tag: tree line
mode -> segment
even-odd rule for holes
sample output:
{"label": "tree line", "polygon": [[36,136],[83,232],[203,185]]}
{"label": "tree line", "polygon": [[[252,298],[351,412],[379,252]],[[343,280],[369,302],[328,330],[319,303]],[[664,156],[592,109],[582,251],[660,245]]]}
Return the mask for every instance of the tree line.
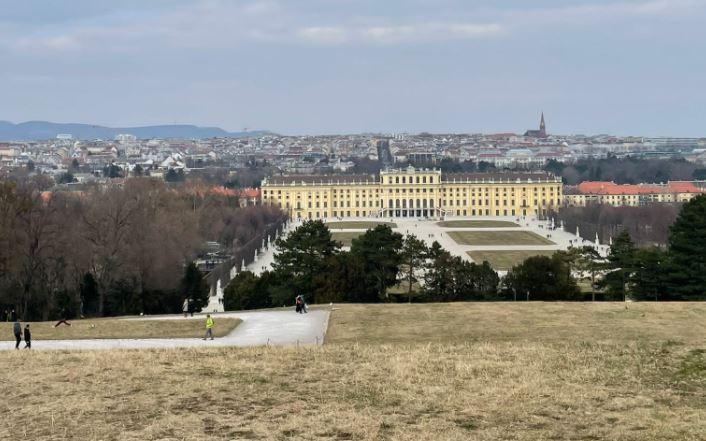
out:
{"label": "tree line", "polygon": [[0,310],[13,309],[25,320],[45,320],[57,317],[61,311],[70,316],[79,314],[101,316],[135,313],[156,313],[179,312],[183,298],[196,292],[195,307],[203,306],[207,301],[208,289],[189,265],[202,251],[206,241],[217,241],[227,250],[232,251],[247,243],[274,222],[283,222],[283,213],[271,207],[240,207],[237,198],[204,192],[198,185],[173,187],[159,180],[145,178],[128,178],[123,185],[87,186],[80,191],[47,191],[47,181],[41,176],[13,176],[0,179]]}
{"label": "tree line", "polygon": [[613,181],[619,184],[630,184],[649,183],[673,181],[706,179],[706,169],[699,168],[696,164],[689,162],[682,158],[658,159],[645,159],[634,157],[619,158],[611,154],[608,158],[594,159],[581,159],[572,164],[549,160],[543,169],[562,177],[564,184],[575,185],[585,181]]}
{"label": "tree line", "polygon": [[651,203],[640,206],[614,206],[606,204],[590,204],[583,207],[573,206],[561,207],[549,215],[558,226],[562,221],[567,231],[574,232],[578,226],[581,237],[592,242],[598,234],[600,240],[604,243],[617,236],[622,230],[626,230],[638,246],[666,246],[669,238],[669,229],[678,216],[681,204],[677,203]]}
{"label": "tree line", "polygon": [[251,309],[291,305],[296,295],[303,294],[309,303],[345,302],[371,303],[375,302],[482,300],[497,300],[499,277],[486,261],[479,265],[451,255],[436,242],[429,246],[423,241],[411,235],[403,236],[384,224],[379,225],[353,240],[349,251],[342,250],[342,244],[332,239],[332,234],[322,220],[306,221],[287,236],[276,240],[277,251],[272,270],[256,275],[250,272],[240,272],[226,288],[224,295],[225,309]]}
{"label": "tree line", "polygon": [[431,246],[411,235],[403,236],[384,224],[376,226],[352,241],[350,251],[343,251],[322,221],[306,221],[289,235],[276,241],[277,250],[272,270],[256,275],[250,272],[240,272],[225,289],[225,309],[249,309],[291,305],[296,294],[303,294],[311,303],[346,302],[409,302],[566,300],[570,301],[593,300],[706,300],[706,194],[685,203],[669,231],[667,250],[654,247],[637,248],[626,229],[616,235],[607,257],[603,257],[591,246],[573,247],[549,256],[533,256],[516,265],[502,278],[485,262],[477,264],[452,255],[435,242]]}

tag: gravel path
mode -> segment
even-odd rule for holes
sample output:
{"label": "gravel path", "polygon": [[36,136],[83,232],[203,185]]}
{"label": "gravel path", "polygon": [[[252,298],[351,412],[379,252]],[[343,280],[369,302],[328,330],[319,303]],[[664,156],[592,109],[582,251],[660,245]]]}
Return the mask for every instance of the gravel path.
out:
{"label": "gravel path", "polygon": [[[231,312],[212,314],[218,327],[218,317],[227,317],[240,318],[243,322],[226,336],[206,341],[198,338],[150,339],[97,339],[75,340],[32,340],[32,350],[46,350],[122,349],[153,348],[208,347],[221,347],[236,346],[240,347],[270,345],[283,346],[323,344],[330,312],[326,310],[310,310],[308,314],[297,314],[292,310],[281,311]],[[181,315],[144,317],[150,320],[205,320],[204,315],[185,319]],[[14,350],[15,341],[0,341],[0,350]],[[125,320],[143,320],[141,318]],[[20,347],[24,347],[24,341]]]}

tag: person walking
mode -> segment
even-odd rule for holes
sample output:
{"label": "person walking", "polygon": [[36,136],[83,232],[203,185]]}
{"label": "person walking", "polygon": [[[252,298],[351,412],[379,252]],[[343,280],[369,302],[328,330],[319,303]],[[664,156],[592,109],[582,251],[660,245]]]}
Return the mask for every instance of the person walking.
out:
{"label": "person walking", "polygon": [[212,330],[214,326],[214,321],[210,314],[207,314],[206,319],[206,332],[204,337],[203,340],[206,340],[209,336],[211,340],[214,340]]}
{"label": "person walking", "polygon": [[30,325],[26,324],[24,331],[25,349],[31,349],[31,338]]}
{"label": "person walking", "polygon": [[16,344],[15,348],[18,349],[22,339],[22,329],[19,320],[16,320],[13,325],[13,332],[16,340]]}
{"label": "person walking", "polygon": [[297,295],[295,299],[295,311],[298,313],[302,313],[302,300],[301,295]]}
{"label": "person walking", "polygon": [[307,305],[305,299],[303,295],[300,295],[301,303],[301,309],[302,313],[308,313]]}
{"label": "person walking", "polygon": [[183,303],[182,310],[185,318],[187,317],[189,310],[189,302],[188,298],[185,298]]}

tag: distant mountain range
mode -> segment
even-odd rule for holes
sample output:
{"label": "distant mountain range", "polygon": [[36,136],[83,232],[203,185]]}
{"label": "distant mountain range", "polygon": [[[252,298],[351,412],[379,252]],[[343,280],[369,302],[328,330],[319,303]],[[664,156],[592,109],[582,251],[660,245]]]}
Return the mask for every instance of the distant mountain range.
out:
{"label": "distant mountain range", "polygon": [[170,138],[197,139],[217,137],[235,137],[258,136],[269,133],[265,131],[229,132],[217,127],[201,127],[193,125],[166,125],[114,128],[95,125],[75,123],[56,123],[41,121],[32,121],[16,124],[5,121],[0,121],[0,141],[28,141],[53,139],[59,134],[70,134],[75,139],[89,140],[96,139],[112,139],[119,134],[131,134],[140,139],[161,138]]}

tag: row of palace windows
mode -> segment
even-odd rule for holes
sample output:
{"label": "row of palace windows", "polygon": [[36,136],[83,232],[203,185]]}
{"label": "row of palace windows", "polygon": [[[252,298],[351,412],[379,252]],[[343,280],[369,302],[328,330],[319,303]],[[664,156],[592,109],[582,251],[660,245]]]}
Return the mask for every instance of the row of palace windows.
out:
{"label": "row of palace windows", "polygon": [[[350,217],[353,215],[357,217],[364,217],[374,214],[373,212],[369,212],[365,210],[357,210],[353,211],[350,210],[346,211],[333,211],[332,216],[335,217],[341,216],[342,217]],[[308,212],[305,217],[309,219],[317,219],[326,218],[326,212]],[[297,213],[297,218],[302,219],[301,213]]]}
{"label": "row of palace windows", "polygon": [[[351,193],[356,196],[363,195],[373,196],[373,194],[377,195],[383,190],[377,189],[360,190],[340,189],[332,189],[331,192],[335,195],[350,195]],[[469,191],[473,194],[477,192],[482,193],[489,194],[490,187],[478,188],[456,187],[454,188],[442,188],[441,191],[446,194],[455,192],[458,193],[462,192],[465,194]],[[394,192],[411,193],[427,192],[427,188],[405,188],[401,189],[397,188]],[[313,193],[316,197],[325,196],[328,192],[324,190],[306,193],[310,199]],[[271,195],[274,196],[276,190],[263,190],[263,196]],[[560,192],[560,187],[548,187],[549,193]],[[510,187],[509,189],[511,193],[519,192],[520,188]],[[504,194],[508,193],[508,188],[503,186],[502,193]],[[541,187],[541,193],[547,193],[547,187]],[[539,188],[535,187],[532,190],[535,194],[539,192]],[[496,187],[495,190],[496,195],[499,194],[501,189]],[[524,193],[528,190],[525,186],[520,190]],[[282,196],[282,190],[277,190],[276,194]],[[289,197],[290,193],[286,191],[285,197]],[[296,191],[297,198],[302,194]],[[392,193],[392,189],[388,189],[388,193]],[[429,189],[430,193],[435,189]]]}
{"label": "row of palace windows", "polygon": [[[406,176],[399,177],[401,176],[395,176],[394,179],[394,183],[397,184],[415,183],[420,184],[420,183],[425,184],[427,183],[427,176],[422,176],[418,176],[414,177],[415,179],[410,175],[408,180]],[[429,175],[428,183],[433,184],[434,182],[434,177]],[[393,184],[393,177],[389,176],[388,179],[388,184]]]}
{"label": "row of palace windows", "polygon": [[[434,199],[408,199],[394,199],[388,199],[388,208],[423,208],[427,208],[427,203],[429,208],[434,208]],[[456,199],[454,204],[454,199],[444,199],[439,201],[444,206],[463,206],[469,204],[465,201],[460,199]],[[369,204],[365,201],[356,202],[353,207],[380,207],[380,200],[370,201]],[[471,199],[470,205],[488,206],[492,205],[490,199]],[[328,208],[328,201],[318,202],[308,201],[307,208]],[[351,208],[351,201],[339,201],[334,200],[332,203],[332,208],[345,207]],[[538,198],[532,201],[532,205],[536,206],[540,205]],[[503,206],[508,206],[508,200],[503,198],[502,203]],[[297,201],[296,208],[301,210],[302,206],[300,201]],[[552,199],[548,199],[548,204],[551,206],[556,202]],[[541,199],[541,205],[547,205],[547,203],[547,199]],[[285,208],[290,208],[290,204],[287,200],[284,205]],[[527,201],[523,200],[521,206],[528,206]],[[277,203],[279,207],[283,206],[281,201]],[[510,201],[511,206],[513,201]],[[557,199],[556,203],[559,203]]]}
{"label": "row of palace windows", "polygon": [[[430,200],[424,199],[416,200],[416,207],[415,206],[415,200],[410,199],[408,205],[406,199],[399,200],[401,199],[388,199],[388,208],[430,208],[434,208],[434,199],[428,199]],[[430,205],[427,207],[427,202]]]}
{"label": "row of palace windows", "polygon": [[[484,205],[489,206],[491,204],[489,199],[485,199],[485,205],[482,199],[473,199],[470,201],[470,205],[477,205],[481,206]],[[459,199],[460,200],[456,200],[456,206],[462,206],[467,205],[464,201]],[[454,200],[449,198],[448,202],[448,206],[454,206]],[[503,206],[508,206],[508,200],[503,198],[502,203]],[[536,199],[532,201],[534,206],[538,206],[540,200]],[[547,205],[547,199],[541,199],[541,205]],[[550,206],[554,204],[554,200],[550,199],[549,198],[548,203]],[[526,200],[523,200],[521,206],[528,206]],[[447,204],[447,200],[443,199],[442,203],[445,207]],[[557,206],[559,204],[558,199],[556,202]],[[511,206],[513,201],[510,201]]]}
{"label": "row of palace windows", "polygon": [[[365,210],[356,210],[354,211],[349,210],[345,211],[333,211],[332,214],[334,218],[339,216],[344,217],[350,217],[353,215],[357,217],[365,217],[374,214],[373,212],[369,212]],[[488,216],[492,213],[490,209],[472,209],[470,210],[466,209],[455,210],[455,214],[458,216],[469,216],[469,212],[471,216],[480,216],[484,215]],[[495,209],[495,216],[507,216],[509,215],[516,216],[518,212],[514,209]],[[304,216],[310,219],[314,218],[318,219],[327,217],[325,212],[309,212]],[[527,215],[526,209],[522,209],[522,215]],[[302,218],[301,213],[297,213],[297,217]]]}

